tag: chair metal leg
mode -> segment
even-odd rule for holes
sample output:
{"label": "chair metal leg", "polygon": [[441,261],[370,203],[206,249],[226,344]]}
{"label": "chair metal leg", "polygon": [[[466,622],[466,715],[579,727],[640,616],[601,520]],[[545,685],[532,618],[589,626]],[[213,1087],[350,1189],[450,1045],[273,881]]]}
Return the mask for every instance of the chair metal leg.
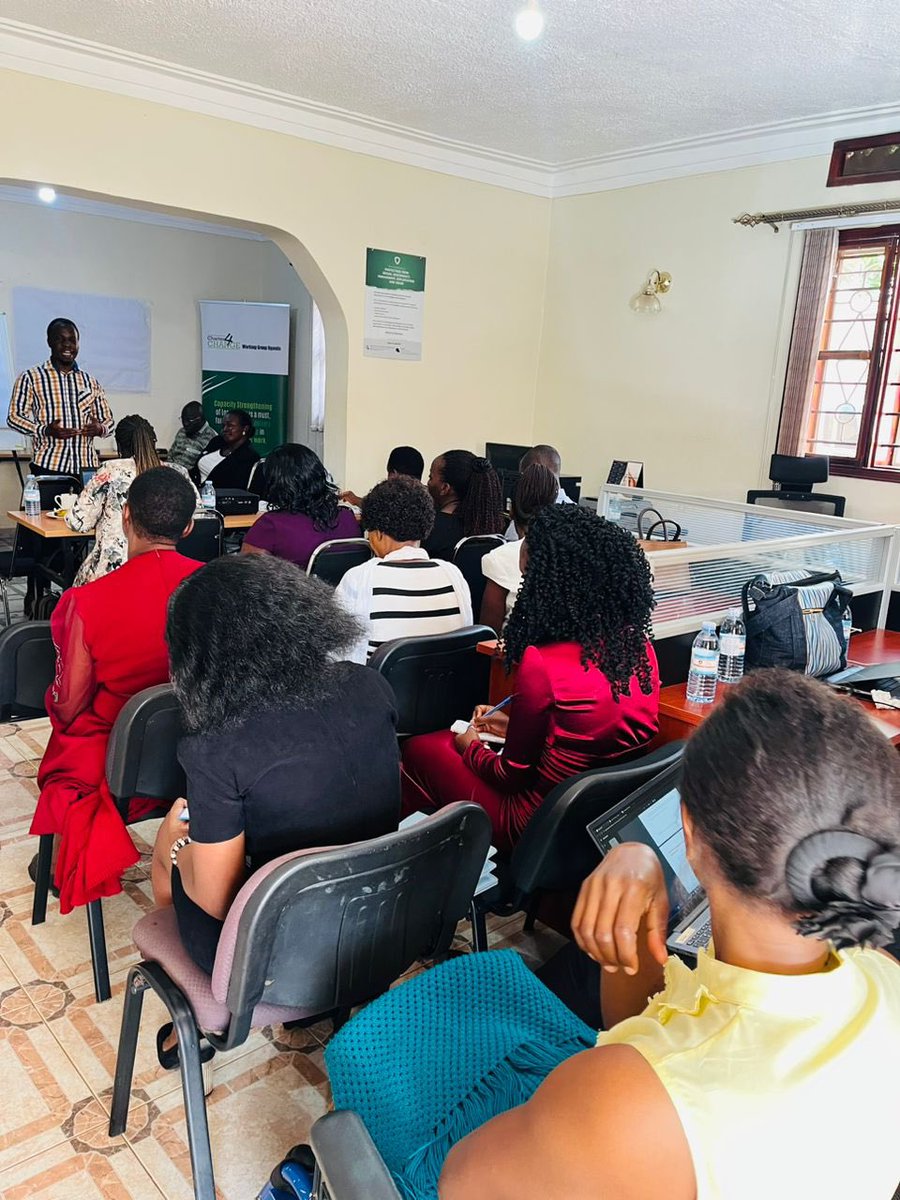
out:
{"label": "chair metal leg", "polygon": [[[201,1065],[200,1035],[193,1012],[185,996],[159,964],[143,961],[130,974],[140,973],[143,988],[152,987],[168,1009],[177,1037],[187,1130],[193,1177],[195,1200],[216,1200],[215,1187]],[[126,1018],[123,1013],[123,1031]]]}
{"label": "chair metal leg", "polygon": [[2,591],[2,596],[5,613],[5,619],[7,628],[11,625],[11,614],[8,591],[8,583],[6,579],[0,578],[0,591]]}
{"label": "chair metal leg", "polygon": [[46,918],[47,901],[51,880],[53,841],[53,833],[39,836],[39,844],[34,891],[31,925],[38,925],[44,922]]}
{"label": "chair metal leg", "polygon": [[470,906],[469,915],[472,931],[473,948],[476,953],[488,950],[488,942],[486,926],[486,916],[484,911],[478,903],[478,898],[474,898]]}
{"label": "chair metal leg", "polygon": [[109,1128],[110,1138],[124,1133],[127,1124],[136,1050],[140,1026],[144,993],[149,985],[139,965],[129,972],[126,988],[115,1070]]}
{"label": "chair metal leg", "polygon": [[537,895],[532,895],[528,901],[525,913],[525,918],[523,924],[523,931],[530,932],[534,930],[539,903]]}
{"label": "chair metal leg", "polygon": [[89,903],[86,907],[89,937],[92,960],[92,969],[96,999],[99,1003],[110,999],[111,992],[102,905],[100,899]]}

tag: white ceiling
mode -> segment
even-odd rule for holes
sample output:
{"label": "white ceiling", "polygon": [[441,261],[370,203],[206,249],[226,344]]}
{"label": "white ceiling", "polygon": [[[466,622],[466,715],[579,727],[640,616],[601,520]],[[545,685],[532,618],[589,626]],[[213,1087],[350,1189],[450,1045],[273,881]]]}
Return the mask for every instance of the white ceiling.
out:
{"label": "white ceiling", "polygon": [[669,0],[539,0],[547,19],[544,37],[526,45],[516,37],[511,21],[525,0],[133,0],[0,0],[0,16],[143,56],[254,85],[414,131],[546,165],[566,165],[633,149],[846,110],[900,103],[900,5],[889,0]]}

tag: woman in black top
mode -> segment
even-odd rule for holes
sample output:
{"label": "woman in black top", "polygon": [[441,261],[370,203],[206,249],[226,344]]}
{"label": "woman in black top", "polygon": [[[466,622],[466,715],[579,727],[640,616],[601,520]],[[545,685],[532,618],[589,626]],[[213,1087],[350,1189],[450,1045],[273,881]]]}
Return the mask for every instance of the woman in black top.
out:
{"label": "woman in black top", "polygon": [[427,485],[435,505],[436,514],[434,527],[430,536],[423,544],[430,557],[452,560],[455,546],[462,538],[475,535],[502,533],[506,525],[502,509],[502,490],[497,473],[486,458],[479,458],[469,450],[449,450],[433,461]]}
{"label": "woman in black top", "polygon": [[[332,590],[284,560],[267,556],[227,556],[214,561],[179,587],[170,603],[167,631],[172,677],[187,732],[177,751],[187,777],[187,801],[177,801],[159,829],[153,860],[153,892],[158,905],[174,903],[181,937],[189,954],[204,971],[211,972],[223,919],[247,875],[275,857],[295,850],[366,840],[396,829],[399,816],[399,760],[393,692],[380,675],[354,663],[332,661],[360,635],[356,622],[337,608]],[[190,820],[179,819],[186,806]]]}
{"label": "woman in black top", "polygon": [[213,439],[197,463],[195,482],[200,486],[209,479],[217,489],[232,489],[247,490],[254,467],[260,460],[260,456],[251,443],[255,430],[251,417],[245,410],[231,410],[226,414],[220,435]]}

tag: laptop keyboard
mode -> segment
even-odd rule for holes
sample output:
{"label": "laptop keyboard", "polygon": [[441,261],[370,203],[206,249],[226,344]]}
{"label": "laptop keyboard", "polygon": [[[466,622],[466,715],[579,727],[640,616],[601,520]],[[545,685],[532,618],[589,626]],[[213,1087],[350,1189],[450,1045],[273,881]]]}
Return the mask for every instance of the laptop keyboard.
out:
{"label": "laptop keyboard", "polygon": [[687,939],[683,935],[678,940],[679,946],[699,949],[707,947],[712,937],[711,920],[708,916],[700,925],[696,927]]}

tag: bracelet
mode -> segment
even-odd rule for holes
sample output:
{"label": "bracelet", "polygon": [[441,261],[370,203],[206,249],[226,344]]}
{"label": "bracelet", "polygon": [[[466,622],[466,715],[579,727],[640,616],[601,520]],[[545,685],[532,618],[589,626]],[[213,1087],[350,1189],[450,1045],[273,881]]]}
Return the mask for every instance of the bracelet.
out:
{"label": "bracelet", "polygon": [[172,845],[170,851],[170,858],[173,865],[177,865],[178,854],[183,848],[191,843],[191,838],[188,836],[181,836]]}

